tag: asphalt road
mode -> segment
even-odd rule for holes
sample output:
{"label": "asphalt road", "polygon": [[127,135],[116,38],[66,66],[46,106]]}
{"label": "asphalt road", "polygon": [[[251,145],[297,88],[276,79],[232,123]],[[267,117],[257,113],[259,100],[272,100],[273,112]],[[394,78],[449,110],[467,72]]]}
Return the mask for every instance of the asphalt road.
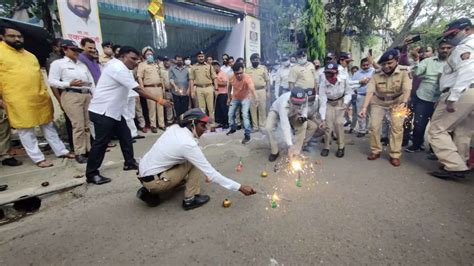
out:
{"label": "asphalt road", "polygon": [[[211,195],[211,201],[203,207],[189,211],[181,210],[182,190],[169,195],[164,203],[155,208],[148,208],[134,196],[139,184],[133,172],[123,172],[120,167],[105,170],[103,174],[113,178],[112,183],[101,186],[85,186],[45,199],[39,212],[12,223],[0,227],[0,265],[188,265],[242,264],[247,265],[306,265],[321,264],[338,265],[347,264],[472,265],[474,260],[474,184],[472,175],[465,180],[445,181],[430,177],[426,172],[437,168],[437,163],[426,160],[424,153],[404,154],[401,168],[391,167],[386,155],[376,161],[367,161],[368,145],[366,139],[355,139],[355,145],[346,146],[346,156],[340,160],[334,156],[335,146],[329,157],[321,159],[318,149],[309,155],[315,172],[308,171],[302,176],[302,187],[295,186],[295,177],[282,170],[275,172],[275,166],[267,161],[269,150],[266,140],[257,133],[247,147],[240,144],[241,132],[230,138],[221,134],[205,135],[201,142],[209,159],[221,173],[238,181],[258,188],[260,192],[277,193],[281,199],[277,208],[272,208],[269,197],[261,193],[248,197],[202,181],[202,193]],[[135,145],[137,157],[141,156],[153,142],[153,137],[148,137]],[[241,156],[245,168],[239,173],[234,170]],[[233,201],[230,208],[220,207],[225,197]],[[270,174],[267,178],[260,177],[260,172],[265,170]],[[112,153],[120,154],[117,148]]]}

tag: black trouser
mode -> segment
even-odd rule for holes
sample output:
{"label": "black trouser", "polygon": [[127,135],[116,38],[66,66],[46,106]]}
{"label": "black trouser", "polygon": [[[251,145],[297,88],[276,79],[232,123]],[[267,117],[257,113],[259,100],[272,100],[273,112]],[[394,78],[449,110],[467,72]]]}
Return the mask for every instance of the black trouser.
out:
{"label": "black trouser", "polygon": [[228,120],[229,122],[228,115],[229,109],[227,103],[228,98],[228,94],[218,94],[216,100],[215,115],[215,119],[217,123],[223,126],[228,126]]}
{"label": "black trouser", "polygon": [[173,96],[173,102],[176,114],[176,119],[178,120],[180,115],[187,111],[189,108],[188,109],[189,103],[189,96],[183,96],[172,94]]}
{"label": "black trouser", "polygon": [[70,120],[68,116],[64,113],[65,121],[66,132],[68,137],[69,150],[72,152],[74,151],[73,137],[72,130],[72,125]]}
{"label": "black trouser", "polygon": [[125,165],[129,165],[135,163],[132,140],[130,129],[128,127],[125,120],[122,116],[120,122],[112,118],[92,112],[89,112],[90,119],[94,124],[95,134],[95,138],[92,144],[88,159],[86,171],[86,177],[92,177],[99,174],[99,169],[104,159],[108,144],[114,134],[119,138],[122,153],[125,161]]}

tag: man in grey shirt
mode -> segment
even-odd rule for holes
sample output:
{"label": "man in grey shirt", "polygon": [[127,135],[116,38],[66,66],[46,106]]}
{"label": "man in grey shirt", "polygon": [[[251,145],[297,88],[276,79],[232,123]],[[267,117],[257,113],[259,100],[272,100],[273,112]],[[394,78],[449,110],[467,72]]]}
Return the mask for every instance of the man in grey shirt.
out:
{"label": "man in grey shirt", "polygon": [[179,55],[175,56],[176,65],[170,68],[169,72],[169,76],[171,85],[171,90],[173,97],[174,106],[177,118],[183,113],[187,111],[189,108],[189,68],[184,65],[183,57]]}

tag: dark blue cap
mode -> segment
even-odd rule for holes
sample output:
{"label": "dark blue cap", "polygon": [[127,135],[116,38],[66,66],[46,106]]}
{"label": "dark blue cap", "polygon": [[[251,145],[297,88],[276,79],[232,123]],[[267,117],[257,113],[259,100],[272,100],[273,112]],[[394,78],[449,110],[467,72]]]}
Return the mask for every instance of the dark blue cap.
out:
{"label": "dark blue cap", "polygon": [[303,57],[307,55],[306,52],[306,50],[305,49],[301,49],[296,52],[296,57]]}
{"label": "dark blue cap", "polygon": [[61,41],[61,47],[70,49],[74,51],[82,52],[84,50],[80,48],[79,48],[77,44],[73,41],[71,40],[65,39]]}
{"label": "dark blue cap", "polygon": [[446,27],[445,31],[443,32],[443,36],[445,36],[445,37],[450,35],[457,30],[461,30],[469,26],[472,26],[472,23],[470,19],[465,17],[464,18],[460,18],[453,21],[449,23]]}
{"label": "dark blue cap", "polygon": [[382,55],[378,61],[378,64],[380,64],[388,61],[394,59],[398,59],[399,54],[398,50],[394,49],[389,49]]}
{"label": "dark blue cap", "polygon": [[290,100],[291,102],[292,103],[296,105],[301,105],[306,103],[306,93],[304,89],[299,87],[296,87],[291,90]]}
{"label": "dark blue cap", "polygon": [[338,71],[338,67],[337,63],[333,62],[329,62],[325,67],[324,73],[325,72],[329,72],[336,73]]}
{"label": "dark blue cap", "polygon": [[105,41],[103,42],[102,43],[102,47],[109,46],[113,46],[113,43],[110,41]]}
{"label": "dark blue cap", "polygon": [[260,59],[260,57],[258,53],[254,53],[250,56],[250,60],[259,59]]}
{"label": "dark blue cap", "polygon": [[328,52],[326,56],[326,58],[334,59],[336,57],[334,53],[332,52]]}
{"label": "dark blue cap", "polygon": [[339,60],[348,60],[353,61],[351,54],[346,52],[341,52],[339,58]]}

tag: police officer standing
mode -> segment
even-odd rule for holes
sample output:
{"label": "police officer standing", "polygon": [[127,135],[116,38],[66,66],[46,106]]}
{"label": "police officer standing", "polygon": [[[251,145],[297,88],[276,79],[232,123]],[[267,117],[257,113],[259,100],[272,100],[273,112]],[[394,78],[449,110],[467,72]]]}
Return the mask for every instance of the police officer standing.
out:
{"label": "police officer standing", "polygon": [[258,53],[253,53],[250,58],[251,63],[252,67],[246,68],[245,73],[251,76],[255,87],[257,97],[252,103],[250,110],[251,114],[252,124],[253,131],[256,131],[260,128],[264,128],[266,119],[266,109],[267,95],[270,99],[270,81],[268,71],[266,67],[260,64],[260,57]]}
{"label": "police officer standing", "polygon": [[[448,58],[443,70],[440,81],[440,88],[443,92],[437,106],[431,119],[431,125],[428,132],[428,139],[439,161],[444,166],[441,170],[430,174],[439,178],[464,178],[469,172],[466,162],[469,158],[470,141],[474,131],[474,34],[474,30],[471,22],[469,18],[462,18],[453,21],[447,25],[447,29],[443,33],[444,37],[455,47]],[[454,133],[452,138],[450,133]]]}
{"label": "police officer standing", "polygon": [[308,62],[305,50],[299,50],[296,55],[297,60],[295,65],[291,67],[288,78],[289,86],[290,90],[295,87],[299,87],[305,89],[316,89],[317,82],[319,79],[314,66],[311,62]]}
{"label": "police officer standing", "polygon": [[[165,79],[167,75],[164,70],[156,61],[154,50],[149,46],[142,48],[142,56],[146,59],[138,65],[137,74],[138,82],[143,90],[158,98],[164,98],[164,84],[169,83]],[[164,110],[164,106],[152,100],[147,100],[147,104],[149,116],[151,130],[153,133],[157,133],[157,125],[161,130],[165,130]],[[158,117],[158,126],[157,123],[157,115]]]}
{"label": "police officer standing", "polygon": [[[197,53],[197,63],[191,66],[189,73],[190,88],[191,90],[190,95],[196,95],[197,99],[198,107],[204,112],[206,112],[206,106],[210,119],[211,117],[211,131],[215,131],[215,127],[214,100],[214,91],[217,91],[217,84],[216,80],[217,76],[215,71],[213,67],[205,62],[205,53],[201,51]],[[195,89],[196,94],[193,93]]]}
{"label": "police officer standing", "polygon": [[324,148],[321,152],[321,156],[326,157],[329,153],[330,143],[333,130],[337,138],[338,149],[335,155],[339,158],[344,157],[345,147],[345,143],[343,123],[344,113],[349,107],[353,92],[349,86],[347,79],[338,76],[338,66],[334,63],[330,63],[325,66],[325,75],[322,81],[321,79],[319,91],[321,99],[321,105],[319,109],[322,121],[322,126],[326,127],[324,141]]}
{"label": "police officer standing", "polygon": [[289,58],[285,57],[281,59],[281,65],[278,69],[275,76],[275,97],[277,98],[290,90],[289,87],[288,80],[290,69],[290,63]]}
{"label": "police officer standing", "polygon": [[397,168],[400,164],[401,151],[403,135],[403,124],[405,117],[403,110],[406,110],[407,103],[412,89],[412,79],[409,73],[409,68],[398,64],[399,55],[398,51],[394,49],[390,49],[383,54],[377,63],[381,65],[381,69],[377,70],[370,81],[369,80],[365,101],[359,114],[361,118],[365,118],[368,105],[371,105],[370,117],[371,115],[370,138],[371,153],[368,157],[368,160],[375,160],[379,158],[382,151],[382,145],[380,139],[381,128],[386,111],[390,111],[390,134],[389,138],[390,148],[390,163]]}
{"label": "police officer standing", "polygon": [[64,111],[70,119],[72,125],[73,141],[76,161],[81,164],[87,163],[87,154],[91,148],[90,139],[89,119],[88,110],[89,103],[91,99],[91,88],[94,83],[94,80],[86,65],[78,60],[79,54],[82,50],[71,40],[62,40],[62,46],[65,56],[64,58],[52,62],[50,69],[48,80],[50,86],[63,90],[60,97],[60,103]]}

